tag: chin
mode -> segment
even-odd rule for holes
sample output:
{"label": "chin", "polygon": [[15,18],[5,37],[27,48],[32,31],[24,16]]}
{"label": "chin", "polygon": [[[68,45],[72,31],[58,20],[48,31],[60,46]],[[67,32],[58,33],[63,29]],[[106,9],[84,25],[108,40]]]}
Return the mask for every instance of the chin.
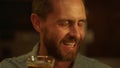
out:
{"label": "chin", "polygon": [[[64,54],[62,54],[62,60],[65,61],[71,61],[75,60],[76,57],[78,52],[76,51],[72,52],[71,52]],[[65,53],[65,52],[64,51],[64,53]]]}

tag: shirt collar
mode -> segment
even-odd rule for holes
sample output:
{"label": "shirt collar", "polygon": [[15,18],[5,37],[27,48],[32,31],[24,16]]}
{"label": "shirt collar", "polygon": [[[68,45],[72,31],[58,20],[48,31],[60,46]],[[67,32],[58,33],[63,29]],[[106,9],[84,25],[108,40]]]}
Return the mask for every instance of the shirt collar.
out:
{"label": "shirt collar", "polygon": [[38,42],[33,48],[33,50],[28,54],[31,56],[37,56],[38,55],[39,47],[40,47]]}

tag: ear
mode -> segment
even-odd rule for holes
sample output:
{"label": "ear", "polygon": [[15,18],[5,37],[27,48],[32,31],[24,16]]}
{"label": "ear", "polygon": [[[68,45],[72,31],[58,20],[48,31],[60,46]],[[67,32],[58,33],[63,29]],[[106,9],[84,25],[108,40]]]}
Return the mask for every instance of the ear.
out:
{"label": "ear", "polygon": [[33,13],[31,15],[31,21],[35,30],[38,32],[41,32],[40,25],[40,21],[41,23],[40,18],[37,14]]}

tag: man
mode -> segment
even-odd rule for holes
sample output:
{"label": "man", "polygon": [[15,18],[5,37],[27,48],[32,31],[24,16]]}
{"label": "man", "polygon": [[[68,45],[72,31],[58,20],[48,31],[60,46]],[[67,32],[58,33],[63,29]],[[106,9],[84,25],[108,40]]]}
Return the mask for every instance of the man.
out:
{"label": "man", "polygon": [[21,56],[16,58],[7,59],[1,62],[0,67],[1,68],[27,68],[26,64],[26,60],[28,56],[33,55],[46,55],[51,56],[55,58],[55,63],[54,68],[110,68],[110,67],[106,65],[92,59],[87,58],[79,54],[78,51],[79,47],[84,39],[85,35],[86,17],[85,9],[84,4],[82,0],[34,0],[32,8],[33,8],[33,12],[31,15],[31,19],[33,26],[38,33],[39,31],[40,37],[40,42],[33,50],[33,51],[26,55]]}

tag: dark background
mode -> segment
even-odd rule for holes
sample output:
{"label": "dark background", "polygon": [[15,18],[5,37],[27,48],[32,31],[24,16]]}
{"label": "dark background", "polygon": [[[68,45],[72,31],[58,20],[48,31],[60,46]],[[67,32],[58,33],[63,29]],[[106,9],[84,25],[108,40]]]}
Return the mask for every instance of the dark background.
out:
{"label": "dark background", "polygon": [[94,43],[90,46],[88,48],[88,55],[93,56],[91,55],[100,56],[116,57],[119,57],[120,55],[120,42],[119,44],[120,40],[120,3],[119,5],[120,1],[118,0],[88,0],[88,4],[89,10],[90,11],[88,17],[88,22],[89,28],[93,30],[95,34],[95,38]]}
{"label": "dark background", "polygon": [[[92,42],[86,44],[83,50],[84,50],[85,55],[89,57],[100,58],[102,57],[102,61],[105,58],[109,59],[105,61],[105,63],[109,62],[109,60],[115,61],[114,59],[118,60],[120,57],[120,18],[120,0],[87,0],[88,16],[88,31],[92,31],[91,32],[92,35],[89,35],[91,39],[87,41],[93,40],[92,41]],[[24,54],[30,51],[32,48],[37,42],[39,37],[38,36],[38,35],[33,28],[30,20],[31,8],[31,0],[0,0],[0,60],[2,60],[5,58],[16,56],[18,56],[22,54]],[[109,63],[107,63],[115,66],[113,62],[113,64]],[[116,66],[117,67],[117,64]]]}

